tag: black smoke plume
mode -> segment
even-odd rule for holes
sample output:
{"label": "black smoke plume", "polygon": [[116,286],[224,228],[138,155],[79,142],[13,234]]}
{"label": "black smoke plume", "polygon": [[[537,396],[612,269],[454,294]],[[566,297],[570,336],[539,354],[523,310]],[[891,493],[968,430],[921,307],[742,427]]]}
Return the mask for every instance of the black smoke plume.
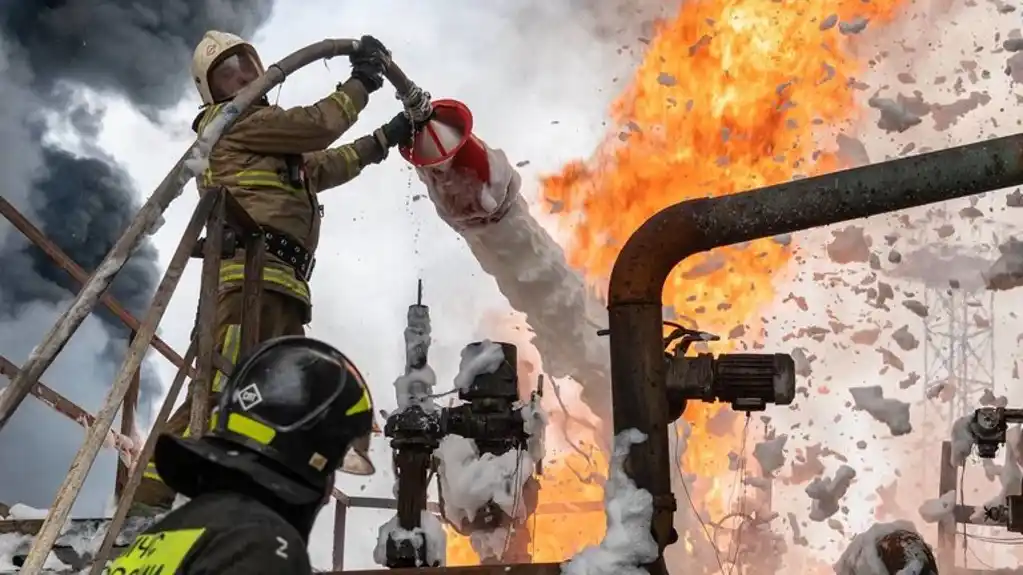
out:
{"label": "black smoke plume", "polygon": [[[0,193],[23,212],[87,272],[96,267],[137,212],[143,192],[136,189],[124,168],[95,145],[104,111],[88,103],[82,93],[122,97],[155,122],[160,112],[178,103],[190,88],[189,71],[192,49],[208,28],[249,36],[270,17],[273,0],[3,0],[0,4],[0,140],[5,151],[0,156]],[[0,352],[18,364],[36,342],[25,340],[42,335],[79,287],[42,252],[23,239],[8,223],[0,219]],[[72,425],[29,399],[0,433],[0,501],[10,504],[21,502],[37,507],[48,506],[82,437]],[[103,309],[94,315],[109,341],[98,347],[94,341],[70,344],[63,354],[74,381],[55,382],[57,363],[45,380],[87,408],[95,411],[111,382],[109,377],[123,357],[129,332],[117,318]],[[140,317],[148,307],[160,275],[155,246],[147,239],[113,282],[111,293],[133,314]],[[76,510],[98,512],[110,494],[111,484],[89,482]],[[160,383],[149,365],[143,372],[141,414],[160,396]],[[70,131],[77,144],[74,152],[55,144],[52,127],[59,123],[63,137]],[[113,458],[106,454],[109,464],[98,464],[109,478]]]}

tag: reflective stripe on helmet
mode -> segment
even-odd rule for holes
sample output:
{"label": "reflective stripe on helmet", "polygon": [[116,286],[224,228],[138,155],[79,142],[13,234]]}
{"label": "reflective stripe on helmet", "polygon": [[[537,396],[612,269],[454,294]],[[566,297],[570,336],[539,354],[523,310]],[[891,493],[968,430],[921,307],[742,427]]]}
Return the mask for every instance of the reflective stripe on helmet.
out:
{"label": "reflective stripe on helmet", "polygon": [[[274,428],[266,424],[241,414],[233,412],[229,414],[227,422],[225,426],[227,430],[250,439],[261,445],[269,445],[276,436],[277,432]],[[210,415],[210,430],[215,429],[217,420],[219,413],[215,412]]]}
{"label": "reflective stripe on helmet", "polygon": [[345,415],[350,416],[371,411],[372,405],[370,398],[365,387],[363,387],[361,397],[359,401],[346,410]]}
{"label": "reflective stripe on helmet", "polygon": [[261,445],[269,445],[276,436],[276,430],[265,424],[243,415],[236,413],[230,413],[228,419],[226,427],[228,430],[253,440]]}
{"label": "reflective stripe on helmet", "polygon": [[[263,281],[278,286],[290,294],[306,303],[310,302],[309,288],[307,283],[296,278],[293,271],[274,267],[266,266],[263,271]],[[226,262],[221,265],[219,279],[221,286],[231,283],[241,283],[244,278],[244,265],[232,262]]]}

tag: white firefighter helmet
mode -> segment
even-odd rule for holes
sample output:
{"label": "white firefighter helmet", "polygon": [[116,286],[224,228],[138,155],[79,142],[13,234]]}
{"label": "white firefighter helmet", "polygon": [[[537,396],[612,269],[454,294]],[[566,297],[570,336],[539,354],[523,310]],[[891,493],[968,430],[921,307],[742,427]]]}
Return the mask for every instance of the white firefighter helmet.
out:
{"label": "white firefighter helmet", "polygon": [[211,73],[220,65],[232,64],[239,69],[244,67],[261,75],[266,71],[257,52],[253,45],[239,36],[230,33],[218,31],[207,31],[195,49],[192,64],[192,76],[204,105],[210,105],[234,96],[234,92],[218,94],[217,85],[211,85]]}

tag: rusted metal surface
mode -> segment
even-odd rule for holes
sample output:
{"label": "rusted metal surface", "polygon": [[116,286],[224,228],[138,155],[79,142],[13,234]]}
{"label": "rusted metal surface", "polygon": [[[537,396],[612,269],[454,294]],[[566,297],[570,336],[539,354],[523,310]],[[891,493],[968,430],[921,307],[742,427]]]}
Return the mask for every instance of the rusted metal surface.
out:
{"label": "rusted metal surface", "polygon": [[[92,426],[95,420],[93,416],[72,401],[41,382],[37,380],[31,390],[31,394],[43,403],[60,414],[80,425],[87,430]],[[131,437],[112,432],[108,435],[112,447],[118,451],[118,457],[120,464],[131,463]],[[20,372],[19,368],[5,357],[0,354],[0,374],[12,379]]]}
{"label": "rusted metal surface", "polygon": [[345,494],[339,488],[335,487],[332,490],[332,496],[338,501],[342,503],[347,506],[351,506],[351,502],[352,498]]}
{"label": "rusted metal surface", "polygon": [[[980,511],[983,517],[983,509],[970,505],[956,504],[952,514],[937,523],[937,543],[935,547],[937,562],[942,573],[965,574],[979,574],[1014,573],[1019,572],[1008,570],[970,569],[958,566],[956,546],[959,524],[990,525],[1005,527],[1003,523],[983,519],[977,520],[972,519]],[[952,445],[950,441],[942,442],[939,476],[939,497],[951,491],[956,493],[958,485],[958,470],[952,463]]]}
{"label": "rusted metal surface", "polygon": [[202,196],[164,275],[157,289],[152,303],[103,403],[82,445],[72,462],[67,476],[60,487],[41,531],[34,541],[21,573],[28,575],[37,575],[41,571],[48,553],[66,520],[99,450],[105,435],[109,430],[135,372],[142,363],[145,353],[185,268],[192,250],[216,196]]}
{"label": "rusted metal surface", "polygon": [[[81,518],[70,520],[56,540],[53,550],[53,554],[76,573],[84,572],[92,563],[93,556],[81,545],[81,541],[94,541],[109,531],[110,520],[103,518]],[[40,520],[0,520],[0,535],[9,535],[8,544],[17,541],[16,535],[23,536],[22,545],[15,544],[10,551],[10,561],[20,561],[24,559],[24,552],[20,552],[41,529],[45,521]],[[136,535],[153,524],[154,518],[135,517],[128,521],[118,533],[113,548],[120,552],[130,545]]]}
{"label": "rusted metal surface", "polygon": [[[179,196],[184,185],[192,180],[223,131],[231,127],[241,113],[275,86],[281,84],[288,75],[313,62],[350,53],[358,44],[353,40],[324,40],[294,52],[282,60],[268,67],[266,73],[241,91],[222,111],[218,119],[199,140],[195,141],[170,170],[95,271],[84,284],[75,299],[33,351],[19,376],[10,382],[0,400],[0,430],[28,394],[32,383],[42,375],[84,320],[90,315],[103,294],[134,251],[143,235],[154,229],[162,214],[173,200]],[[410,89],[407,80],[397,67],[392,65],[388,76],[399,90]],[[42,564],[44,555],[23,568],[22,575],[36,575]],[[142,332],[141,326],[136,330]]]}
{"label": "rusted metal surface", "polygon": [[[79,284],[84,284],[90,276],[83,269],[50,240],[12,205],[0,196],[0,213],[17,229],[42,250],[60,267],[64,270]],[[130,329],[134,331],[139,328],[139,321],[129,312],[109,293],[104,293],[98,301],[114,314]],[[153,338],[153,347],[174,365],[180,369],[183,360],[171,347],[158,336]],[[194,373],[188,373],[189,377],[194,377]]]}
{"label": "rusted metal surface", "polygon": [[[648,441],[633,448],[626,469],[639,487],[650,491],[658,503],[652,527],[660,547],[668,546],[672,530],[670,478],[671,469],[666,430],[669,419],[665,398],[665,368],[662,345],[662,291],[670,270],[689,256],[721,246],[798,231],[1023,184],[1023,134],[795,181],[730,196],[693,200],[668,207],[647,220],[626,242],[613,267],[608,290],[614,421],[615,433],[634,427],[648,434]],[[654,575],[666,573],[662,560],[651,567]]]}
{"label": "rusted metal surface", "polygon": [[[117,507],[110,523],[111,528],[107,532],[96,554],[96,560],[90,571],[90,575],[98,575],[102,570],[124,523],[142,477],[155,449],[156,440],[170,417],[187,375],[185,369],[179,369],[170,387],[158,413],[152,428],[124,485],[123,492],[119,497]],[[196,355],[197,344],[194,338],[184,358],[185,365],[191,365]]]}
{"label": "rusted metal surface", "polygon": [[411,449],[400,449],[395,456],[395,464],[398,484],[397,511],[399,527],[410,531],[420,526],[421,512],[427,508],[427,493],[428,485],[427,474],[430,468],[433,456],[431,451]]}
{"label": "rusted metal surface", "polygon": [[226,206],[225,197],[227,193],[222,187],[205,193],[214,198],[206,225],[206,233],[203,248],[203,254],[196,334],[198,341],[197,365],[199,373],[198,377],[190,383],[190,404],[189,432],[192,437],[201,437],[208,428],[209,407],[211,388],[215,373],[213,362],[216,343],[216,320],[217,314],[219,277],[226,220]]}
{"label": "rusted metal surface", "polygon": [[[955,566],[955,548],[957,524],[955,520],[951,521],[947,519],[938,522],[937,529],[938,540],[936,548],[938,565],[940,569],[947,569]],[[952,446],[950,441],[942,441],[939,474],[939,497],[951,491],[957,491],[957,477],[956,468],[952,464]]]}
{"label": "rusted metal surface", "polygon": [[[135,440],[135,420],[140,388],[140,369],[136,370],[125,396],[122,406],[121,423],[121,435]],[[119,461],[115,478],[115,497],[119,498],[128,479],[130,470],[127,464]],[[137,333],[133,331],[129,341],[133,341]]]}
{"label": "rusted metal surface", "polygon": [[345,546],[347,516],[348,506],[338,498],[335,502],[335,512],[333,534],[332,567],[333,571],[342,571],[344,568]]}
{"label": "rusted metal surface", "polygon": [[[565,515],[579,513],[590,513],[601,512],[605,509],[602,501],[591,501],[589,502],[547,502],[537,505],[536,513],[540,515]],[[348,497],[350,507],[356,508],[379,509],[398,510],[397,500],[388,498],[356,496]],[[433,513],[440,512],[437,502],[426,502],[426,509]]]}
{"label": "rusted metal surface", "polygon": [[254,349],[259,343],[261,326],[260,320],[262,308],[261,304],[263,288],[262,273],[265,261],[265,242],[261,231],[257,228],[253,231],[248,231],[244,246],[245,260],[243,274],[243,308],[242,312],[239,357],[244,357]]}
{"label": "rusted metal surface", "polygon": [[412,569],[384,569],[339,571],[329,572],[335,575],[349,574],[368,575],[500,575],[561,575],[561,563],[537,563],[529,564],[492,565]]}

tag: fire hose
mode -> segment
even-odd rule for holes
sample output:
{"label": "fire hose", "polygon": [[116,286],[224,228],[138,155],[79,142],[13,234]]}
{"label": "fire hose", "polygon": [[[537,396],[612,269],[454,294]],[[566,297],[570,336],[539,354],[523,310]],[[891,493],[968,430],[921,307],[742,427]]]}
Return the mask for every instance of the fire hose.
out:
{"label": "fire hose", "polygon": [[[596,330],[606,325],[606,313],[601,302],[591,294],[579,273],[568,265],[563,250],[531,214],[525,200],[520,195],[521,178],[502,151],[490,147],[473,133],[473,116],[466,105],[456,100],[445,99],[432,102],[430,120],[422,125],[411,144],[400,148],[401,154],[415,169],[440,217],[465,240],[482,269],[493,277],[513,308],[523,313],[535,337],[533,341],[543,359],[546,373],[558,378],[569,376],[583,385],[583,399],[598,417],[610,421],[610,395],[606,384],[609,370],[607,343],[597,336]],[[419,103],[410,98],[405,108],[419,112]]]}

